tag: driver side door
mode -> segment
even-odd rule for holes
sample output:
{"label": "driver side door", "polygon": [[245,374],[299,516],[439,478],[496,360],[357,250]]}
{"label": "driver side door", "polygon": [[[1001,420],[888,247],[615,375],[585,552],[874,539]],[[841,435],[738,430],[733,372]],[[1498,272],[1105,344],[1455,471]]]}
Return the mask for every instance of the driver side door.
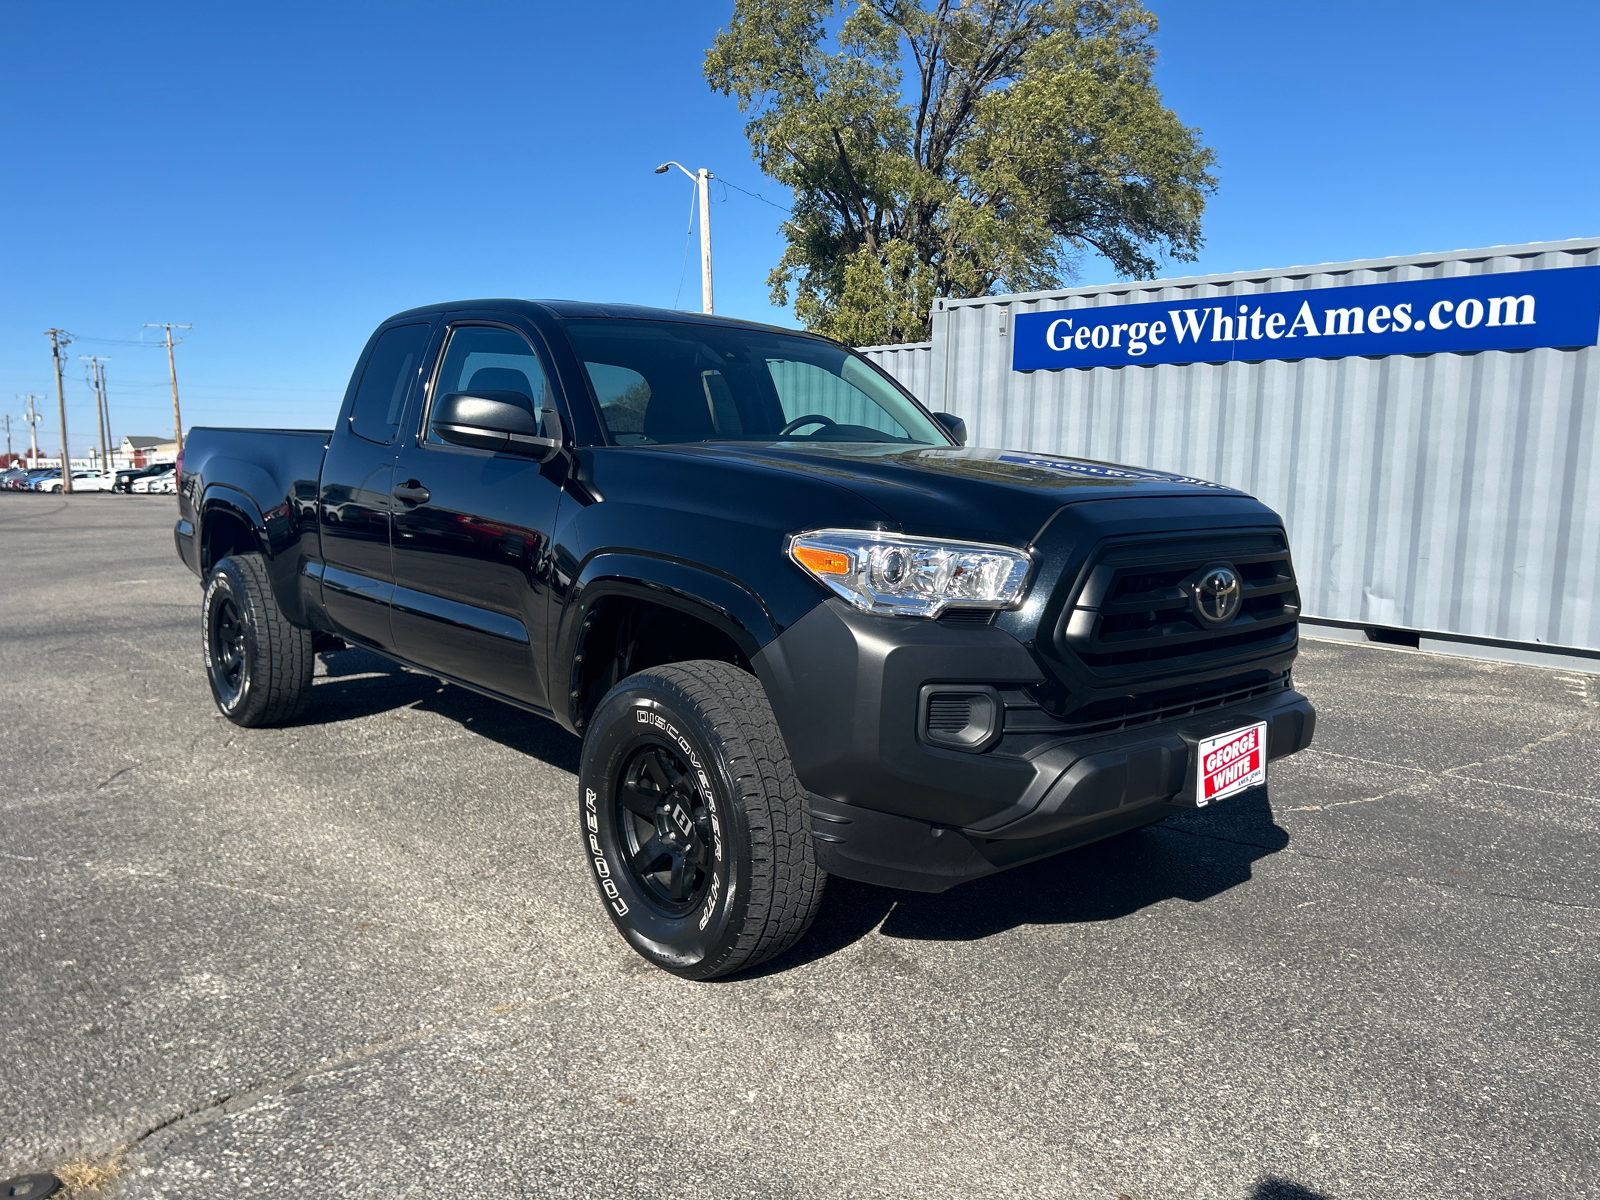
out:
{"label": "driver side door", "polygon": [[397,653],[417,664],[542,709],[551,707],[545,676],[545,643],[549,604],[549,548],[568,463],[560,455],[544,465],[526,456],[448,444],[428,427],[429,411],[437,397],[454,392],[488,391],[522,396],[532,413],[559,405],[546,353],[537,332],[510,317],[453,315],[416,422],[410,423],[395,466],[393,556],[395,585],[392,618]]}

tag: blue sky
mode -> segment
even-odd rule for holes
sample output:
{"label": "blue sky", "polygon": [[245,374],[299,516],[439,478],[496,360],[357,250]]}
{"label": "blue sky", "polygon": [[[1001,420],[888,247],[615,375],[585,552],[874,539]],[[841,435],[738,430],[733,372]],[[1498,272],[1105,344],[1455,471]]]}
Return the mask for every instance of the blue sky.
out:
{"label": "blue sky", "polygon": [[[93,407],[77,354],[106,355],[115,435],[171,433],[164,353],[138,345],[144,321],[193,323],[178,354],[185,423],[326,427],[370,327],[393,311],[442,299],[508,295],[608,299],[697,308],[697,257],[685,257],[690,182],[651,169],[671,157],[782,201],[752,165],[736,106],[704,86],[699,62],[732,2],[546,4],[505,2],[227,5],[0,0],[0,410],[12,412],[16,448],[27,445],[17,392],[46,397],[41,447],[59,445],[46,327],[76,332],[66,392],[75,454],[93,440]],[[1491,6],[1469,3],[1229,3],[1222,0],[1153,0],[1160,21],[1158,81],[1169,104],[1218,151],[1220,188],[1207,211],[1202,261],[1169,266],[1166,276],[1600,235],[1599,76],[1588,52],[1600,34],[1600,5]],[[766,275],[781,250],[778,209],[713,185],[718,311],[790,322],[767,301]],[[1081,282],[1115,278],[1104,263],[1089,260]]]}

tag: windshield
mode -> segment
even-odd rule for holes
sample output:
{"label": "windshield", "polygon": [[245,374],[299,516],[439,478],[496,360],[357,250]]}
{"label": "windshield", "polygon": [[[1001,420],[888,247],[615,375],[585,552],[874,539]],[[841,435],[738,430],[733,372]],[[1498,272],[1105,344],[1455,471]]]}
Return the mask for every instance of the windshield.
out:
{"label": "windshield", "polygon": [[682,322],[620,319],[568,319],[563,325],[591,381],[610,441],[622,446],[721,440],[873,443],[950,444],[935,423],[867,363],[845,349],[821,341],[764,330]]}

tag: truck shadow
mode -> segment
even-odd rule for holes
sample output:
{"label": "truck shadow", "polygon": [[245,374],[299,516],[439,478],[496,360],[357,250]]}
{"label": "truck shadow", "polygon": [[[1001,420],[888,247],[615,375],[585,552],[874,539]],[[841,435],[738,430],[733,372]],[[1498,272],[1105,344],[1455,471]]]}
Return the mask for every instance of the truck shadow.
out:
{"label": "truck shadow", "polygon": [[375,716],[407,708],[442,716],[510,749],[574,774],[578,771],[581,741],[553,722],[418,671],[409,670],[364,650],[349,649],[319,654],[326,674],[316,677],[310,701],[298,724],[318,725]]}
{"label": "truck shadow", "polygon": [[1250,880],[1254,862],[1287,846],[1288,834],[1274,822],[1267,788],[1250,791],[1212,809],[1179,814],[1162,822],[936,894],[912,893],[830,878],[821,911],[809,935],[791,951],[756,971],[755,975],[779,972],[837,953],[876,929],[897,939],[961,941],[982,939],[1022,925],[1074,924],[1115,920],[1171,898],[1200,903]]}
{"label": "truck shadow", "polygon": [[1258,1182],[1250,1194],[1249,1200],[1333,1200],[1324,1193],[1314,1191],[1292,1181],[1278,1177],[1265,1177]]}

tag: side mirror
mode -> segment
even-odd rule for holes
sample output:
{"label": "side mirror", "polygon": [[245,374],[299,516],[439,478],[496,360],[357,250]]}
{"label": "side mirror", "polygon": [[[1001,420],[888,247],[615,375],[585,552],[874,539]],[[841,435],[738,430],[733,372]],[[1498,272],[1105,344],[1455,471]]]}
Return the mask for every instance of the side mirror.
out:
{"label": "side mirror", "polygon": [[965,446],[967,441],[967,430],[964,420],[952,414],[940,412],[932,414],[935,420],[958,445]]}
{"label": "side mirror", "polygon": [[452,444],[530,457],[542,462],[553,457],[563,449],[560,437],[541,436],[530,397],[518,391],[483,390],[472,393],[448,393],[436,402],[430,424],[431,431],[442,440]]}

